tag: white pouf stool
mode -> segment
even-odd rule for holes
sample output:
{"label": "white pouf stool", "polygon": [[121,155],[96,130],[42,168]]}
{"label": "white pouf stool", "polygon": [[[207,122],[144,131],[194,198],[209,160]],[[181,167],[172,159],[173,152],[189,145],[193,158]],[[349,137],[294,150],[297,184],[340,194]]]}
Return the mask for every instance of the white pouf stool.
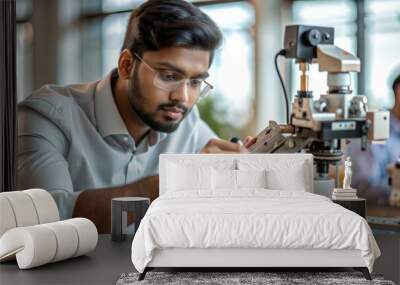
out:
{"label": "white pouf stool", "polygon": [[40,189],[32,189],[23,191],[4,192],[0,193],[0,262],[16,259],[20,269],[26,269],[83,255],[95,249],[98,239],[98,233],[96,227],[90,220],[83,218],[77,218],[60,221],[57,205],[52,197],[47,191]]}

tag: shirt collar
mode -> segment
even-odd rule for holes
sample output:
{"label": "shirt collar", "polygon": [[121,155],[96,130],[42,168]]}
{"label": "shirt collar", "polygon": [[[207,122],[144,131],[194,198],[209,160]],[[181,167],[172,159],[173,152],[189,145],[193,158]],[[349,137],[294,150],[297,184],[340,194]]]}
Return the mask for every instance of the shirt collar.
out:
{"label": "shirt collar", "polygon": [[168,136],[168,134],[163,132],[159,132],[152,130],[151,130],[148,135],[148,142],[150,146],[152,146],[156,144],[161,141]]}
{"label": "shirt collar", "polygon": [[[114,69],[104,78],[98,83],[96,87],[95,102],[95,110],[97,125],[100,133],[103,138],[112,135],[130,135],[122,118],[116,105],[114,98],[112,94],[111,83],[111,79],[112,75],[116,70]],[[168,136],[168,133],[158,132],[151,129],[147,136],[149,146],[153,146]]]}
{"label": "shirt collar", "polygon": [[112,94],[111,85],[111,79],[112,71],[107,76],[100,81],[99,82],[96,87],[95,102],[95,111],[97,124],[99,131],[103,138],[112,135],[130,135],[121,116],[115,102]]}

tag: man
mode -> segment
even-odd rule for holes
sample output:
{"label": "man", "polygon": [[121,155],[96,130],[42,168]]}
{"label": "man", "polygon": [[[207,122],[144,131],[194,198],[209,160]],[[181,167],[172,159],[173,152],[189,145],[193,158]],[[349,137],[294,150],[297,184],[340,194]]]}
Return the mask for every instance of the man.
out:
{"label": "man", "polygon": [[388,199],[390,195],[391,189],[388,183],[388,177],[386,169],[387,165],[395,163],[400,155],[400,75],[399,73],[393,82],[392,87],[394,94],[395,102],[390,114],[390,136],[384,145],[376,144],[370,145],[366,151],[361,151],[359,143],[354,142],[348,145],[347,156],[351,156],[353,163],[353,179],[352,186],[358,189],[359,196],[366,198],[369,205],[374,205],[383,206],[388,204]]}
{"label": "man", "polygon": [[237,153],[248,152],[244,146],[219,139],[200,118],[195,105],[198,100],[208,94],[212,86],[206,81],[215,50],[220,44],[222,36],[216,24],[206,15],[190,3],[179,0],[149,0],[133,12],[129,20],[124,41],[118,61],[118,67],[99,82],[65,86],[45,85],[30,96],[19,107],[18,183],[20,189],[38,187],[46,189],[54,196],[63,219],[73,216],[87,217],[97,225],[99,232],[110,232],[110,201],[113,197],[126,196],[145,196],[153,199],[158,196],[158,159],[160,153],[211,153],[218,152]]}

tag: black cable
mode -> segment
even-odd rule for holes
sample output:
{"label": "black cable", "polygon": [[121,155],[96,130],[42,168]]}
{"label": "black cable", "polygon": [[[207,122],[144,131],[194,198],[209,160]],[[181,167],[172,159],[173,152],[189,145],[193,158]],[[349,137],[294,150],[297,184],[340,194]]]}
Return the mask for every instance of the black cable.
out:
{"label": "black cable", "polygon": [[282,48],[275,56],[275,57],[274,61],[276,70],[284,93],[284,97],[286,105],[286,123],[289,124],[289,103],[288,96],[283,80],[278,67],[278,56],[281,55],[283,56],[286,55],[286,51],[283,49]]}

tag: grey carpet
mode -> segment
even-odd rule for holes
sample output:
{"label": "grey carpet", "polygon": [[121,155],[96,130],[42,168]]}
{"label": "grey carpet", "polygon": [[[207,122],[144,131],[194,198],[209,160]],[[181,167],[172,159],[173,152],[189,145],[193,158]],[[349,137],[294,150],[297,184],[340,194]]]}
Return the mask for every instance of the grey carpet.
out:
{"label": "grey carpet", "polygon": [[139,273],[134,273],[122,274],[116,285],[129,285],[138,284],[142,285],[149,284],[155,284],[159,285],[168,284],[174,285],[199,284],[211,284],[215,285],[220,284],[225,285],[238,284],[283,284],[287,285],[302,284],[323,284],[331,285],[364,284],[395,285],[395,283],[383,279],[383,277],[378,275],[372,275],[373,281],[366,280],[360,272],[148,272],[144,280],[138,281]]}

